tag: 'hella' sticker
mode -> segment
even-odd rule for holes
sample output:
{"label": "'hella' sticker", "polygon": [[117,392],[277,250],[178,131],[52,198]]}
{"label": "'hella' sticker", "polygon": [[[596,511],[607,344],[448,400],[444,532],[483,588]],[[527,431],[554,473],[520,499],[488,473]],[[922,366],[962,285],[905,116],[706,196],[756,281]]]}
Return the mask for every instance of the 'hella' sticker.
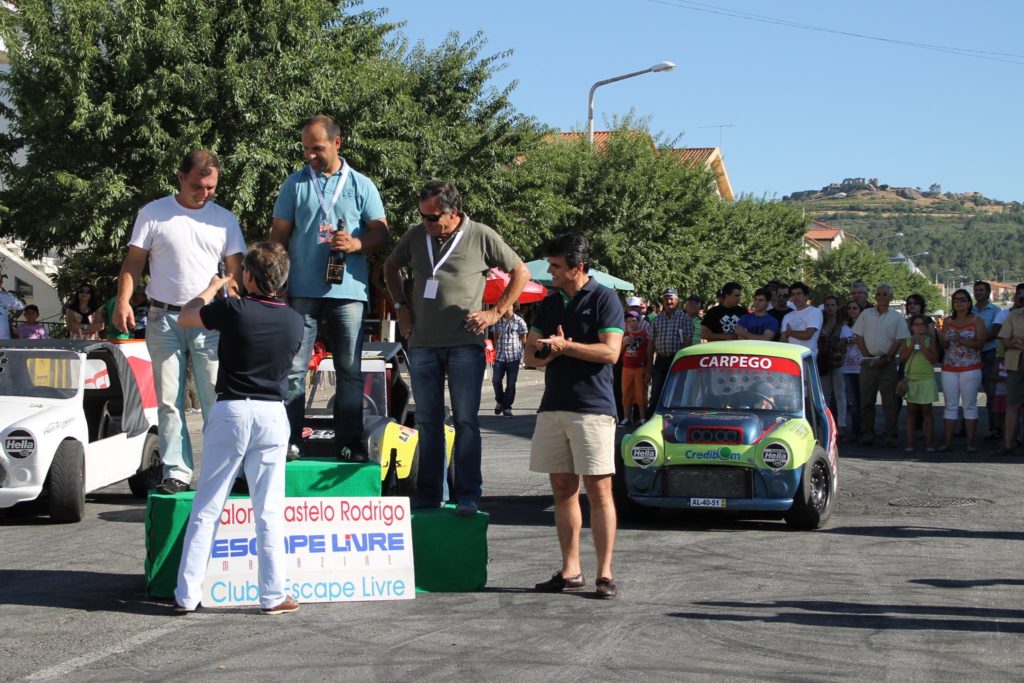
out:
{"label": "'hella' sticker", "polygon": [[29,432],[22,430],[17,430],[10,433],[4,440],[4,450],[10,457],[22,459],[33,455],[36,449],[36,445],[35,440]]}
{"label": "'hella' sticker", "polygon": [[762,453],[762,459],[765,464],[774,469],[778,469],[784,467],[789,461],[789,454],[787,449],[783,446],[779,444],[772,444],[764,449]]}

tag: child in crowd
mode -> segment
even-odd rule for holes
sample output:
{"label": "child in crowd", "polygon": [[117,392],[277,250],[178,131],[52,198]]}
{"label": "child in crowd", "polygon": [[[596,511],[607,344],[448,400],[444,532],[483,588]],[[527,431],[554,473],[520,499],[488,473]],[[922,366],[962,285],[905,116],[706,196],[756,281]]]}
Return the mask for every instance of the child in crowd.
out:
{"label": "child in crowd", "polygon": [[16,328],[15,332],[18,339],[48,339],[49,337],[44,325],[38,322],[39,310],[35,304],[25,306],[23,314],[25,318],[25,322],[21,324]]}
{"label": "child in crowd", "polygon": [[648,352],[651,337],[642,327],[642,315],[639,311],[631,310],[626,315],[626,333],[623,338],[622,350],[623,360],[621,397],[624,417],[619,425],[625,426],[635,423],[633,416],[633,405],[637,406],[637,423],[647,407],[647,382],[650,375]]}
{"label": "child in crowd", "polygon": [[927,316],[918,314],[911,317],[910,326],[911,337],[905,340],[900,348],[900,356],[905,371],[907,412],[905,416],[906,452],[914,452],[914,431],[919,415],[924,428],[927,452],[934,452],[933,417],[932,404],[939,400],[933,365],[938,359],[937,344],[929,328]]}

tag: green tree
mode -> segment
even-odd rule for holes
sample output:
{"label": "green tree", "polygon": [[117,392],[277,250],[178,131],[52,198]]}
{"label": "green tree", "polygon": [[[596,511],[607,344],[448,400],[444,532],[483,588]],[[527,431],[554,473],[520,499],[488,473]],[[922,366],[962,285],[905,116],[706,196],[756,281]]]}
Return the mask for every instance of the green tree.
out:
{"label": "green tree", "polygon": [[538,249],[555,234],[582,232],[591,240],[593,265],[633,283],[641,295],[655,299],[666,286],[709,296],[726,281],[735,280],[750,288],[774,277],[793,277],[800,269],[801,238],[806,222],[797,208],[747,197],[733,203],[722,202],[716,195],[714,179],[709,169],[682,163],[672,149],[674,142],[655,138],[647,130],[646,123],[629,116],[618,122],[607,142],[592,148],[583,133],[567,137],[555,134],[507,172],[512,177],[507,186],[523,190],[511,200],[513,214],[504,218],[523,221],[516,231],[524,243]]}
{"label": "green tree", "polygon": [[826,295],[834,294],[844,301],[848,298],[849,287],[856,282],[863,282],[870,288],[882,283],[891,284],[894,288],[894,299],[903,299],[915,292],[925,297],[927,310],[942,308],[942,300],[938,289],[922,275],[910,272],[906,265],[890,263],[886,254],[871,250],[861,242],[848,241],[840,247],[828,253],[818,260],[808,262],[806,269],[807,282],[814,301],[821,302]]}

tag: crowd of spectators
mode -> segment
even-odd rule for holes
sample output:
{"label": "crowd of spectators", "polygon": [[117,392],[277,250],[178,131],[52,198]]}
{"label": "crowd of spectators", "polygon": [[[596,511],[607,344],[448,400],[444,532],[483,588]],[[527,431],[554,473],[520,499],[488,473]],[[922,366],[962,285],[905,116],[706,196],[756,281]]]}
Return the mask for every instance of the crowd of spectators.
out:
{"label": "crowd of spectators", "polygon": [[[823,392],[843,441],[899,448],[898,426],[903,413],[903,448],[907,453],[915,450],[915,437],[922,432],[925,452],[950,451],[960,436],[966,453],[977,452],[979,438],[1000,443],[996,455],[1010,455],[1019,443],[1018,412],[1024,401],[1024,367],[1019,363],[1024,346],[1024,283],[1018,285],[1012,307],[1003,309],[991,302],[991,284],[978,280],[970,291],[959,288],[949,299],[949,314],[928,315],[924,296],[915,292],[905,297],[903,312],[893,307],[894,293],[891,285],[879,284],[871,302],[867,285],[859,282],[850,287],[847,296],[827,295],[819,302],[810,302],[806,284],[770,281],[746,298],[739,283],[727,282],[705,309],[699,295],[688,296],[684,309],[679,312],[679,294],[673,287],[664,290],[657,313],[639,297],[628,297],[623,341],[620,425],[630,425],[654,413],[671,360],[678,350],[696,343],[740,339],[794,343],[807,347],[814,355]],[[978,434],[979,395],[984,393],[987,434]],[[942,426],[936,431],[931,407],[940,401],[941,386]],[[882,432],[876,435],[876,404],[882,404]]]}

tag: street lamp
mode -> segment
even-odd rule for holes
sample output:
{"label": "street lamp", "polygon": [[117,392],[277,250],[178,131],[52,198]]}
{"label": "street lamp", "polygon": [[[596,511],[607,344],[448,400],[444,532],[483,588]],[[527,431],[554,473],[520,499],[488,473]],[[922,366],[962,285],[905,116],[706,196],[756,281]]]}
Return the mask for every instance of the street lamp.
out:
{"label": "street lamp", "polygon": [[588,105],[588,128],[589,142],[593,145],[594,135],[594,97],[596,89],[601,86],[626,79],[650,73],[664,72],[673,70],[676,66],[673,62],[667,61],[663,61],[648,68],[607,79],[599,81],[593,84],[589,92]]}
{"label": "street lamp", "polygon": [[904,237],[904,232],[896,232],[896,233],[889,235],[876,238],[870,241],[869,245],[872,247],[881,241],[888,240],[886,239],[900,238]]}
{"label": "street lamp", "polygon": [[912,259],[916,257],[922,256],[926,256],[930,255],[930,251],[926,251],[918,253],[905,257],[908,259]]}
{"label": "street lamp", "polygon": [[957,269],[955,268],[948,268],[948,269],[937,271],[935,273],[935,285],[937,286],[939,283],[939,275],[941,274],[953,272]]}

